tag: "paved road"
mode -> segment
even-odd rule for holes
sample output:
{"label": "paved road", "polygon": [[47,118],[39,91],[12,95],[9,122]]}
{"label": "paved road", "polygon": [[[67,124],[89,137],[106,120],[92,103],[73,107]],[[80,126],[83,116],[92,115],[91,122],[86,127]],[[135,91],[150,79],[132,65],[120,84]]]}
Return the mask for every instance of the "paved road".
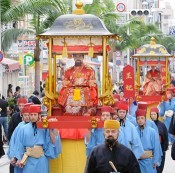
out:
{"label": "paved road", "polygon": [[[175,172],[175,161],[172,160],[171,157],[170,153],[171,147],[170,145],[169,149],[166,154],[166,160],[164,169],[163,173],[171,173]],[[0,160],[0,173],[9,173],[9,161],[7,157],[7,155],[3,156]],[[5,147],[5,148],[6,153],[8,148],[6,147]]]}

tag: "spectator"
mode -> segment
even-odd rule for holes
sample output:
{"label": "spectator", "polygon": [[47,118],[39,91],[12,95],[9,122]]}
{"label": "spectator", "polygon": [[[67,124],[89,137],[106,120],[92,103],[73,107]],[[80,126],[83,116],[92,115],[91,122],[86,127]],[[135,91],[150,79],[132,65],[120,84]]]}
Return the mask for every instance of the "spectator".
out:
{"label": "spectator", "polygon": [[13,93],[12,89],[13,85],[12,84],[8,84],[7,95],[8,98],[9,96],[9,92],[11,92],[13,96]]}
{"label": "spectator", "polygon": [[42,93],[43,92],[42,81],[40,81],[40,93]]}
{"label": "spectator", "polygon": [[[8,138],[9,142],[10,142],[12,134],[13,134],[13,132],[18,125],[22,120],[22,116],[21,112],[24,106],[27,102],[28,101],[24,98],[19,98],[17,104],[18,104],[19,112],[16,112],[13,114],[9,123],[8,134]],[[10,171],[10,173],[14,173],[14,167],[11,163],[10,165],[10,169],[9,167]]]}
{"label": "spectator", "polygon": [[171,156],[174,161],[175,159],[175,140],[174,142],[171,149]]}
{"label": "spectator", "polygon": [[29,103],[32,102],[35,104],[41,104],[41,102],[39,98],[39,92],[36,90],[35,90],[32,95],[32,96],[29,97],[28,101]]}
{"label": "spectator", "polygon": [[17,85],[16,90],[14,94],[14,97],[16,101],[17,104],[18,97],[19,99],[21,97],[20,90],[21,88],[18,86]]}
{"label": "spectator", "polygon": [[175,81],[173,76],[171,76],[171,80],[170,84],[173,84],[174,88],[175,86]]}
{"label": "spectator", "polygon": [[8,96],[6,100],[7,101],[9,106],[14,106],[15,104],[15,100],[13,96],[13,94],[10,90],[8,93]]}
{"label": "spectator", "polygon": [[2,126],[0,122],[0,159],[5,153],[3,149],[2,135]]}
{"label": "spectator", "polygon": [[0,122],[2,125],[3,126],[6,138],[7,138],[8,128],[8,119],[7,112],[8,106],[8,102],[1,98],[1,95],[0,98]]}
{"label": "spectator", "polygon": [[18,104],[19,112],[15,112],[12,116],[12,117],[9,123],[8,136],[8,140],[10,141],[12,134],[14,130],[22,120],[21,111],[23,108],[25,103],[26,105],[27,101],[25,98],[19,98],[17,104]]}

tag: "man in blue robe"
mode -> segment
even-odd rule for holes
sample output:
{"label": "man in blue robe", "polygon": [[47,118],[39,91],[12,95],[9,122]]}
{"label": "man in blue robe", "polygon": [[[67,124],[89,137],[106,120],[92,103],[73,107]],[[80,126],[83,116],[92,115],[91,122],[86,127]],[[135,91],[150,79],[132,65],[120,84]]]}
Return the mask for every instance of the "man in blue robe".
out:
{"label": "man in blue robe", "polygon": [[16,144],[17,142],[15,141],[18,141],[17,136],[18,136],[18,132],[19,132],[22,126],[30,122],[29,115],[29,108],[31,104],[32,106],[32,103],[26,103],[21,110],[21,114],[22,118],[23,121],[18,124],[18,125],[13,132],[13,135],[12,133],[11,139],[9,144],[9,148],[7,153],[8,157],[11,161],[10,160],[10,164],[14,166],[14,173],[22,173],[22,168],[20,168],[16,166],[15,166],[17,159],[15,155],[16,150],[17,152],[16,148],[17,148]]}
{"label": "man in blue robe", "polygon": [[[86,154],[88,157],[90,153],[94,148],[94,147],[100,144],[103,144],[105,140],[104,135],[104,128],[98,128],[96,129],[90,129],[88,133],[85,137],[86,150]],[[102,106],[101,111],[102,115],[101,113],[101,120],[103,121],[112,119],[113,109],[111,106]],[[118,139],[119,143],[123,143],[123,132],[120,132],[119,135]]]}
{"label": "man in blue robe", "polygon": [[[172,96],[172,92],[171,91],[167,91],[166,94],[166,96],[168,100],[163,102],[159,105],[159,115],[162,116],[164,120],[163,121],[163,122],[165,125],[168,131],[170,126],[170,125],[173,114],[175,111],[175,102]],[[169,142],[172,143],[173,143],[174,139],[170,133],[168,134]]]}
{"label": "man in blue robe", "polygon": [[117,109],[118,119],[120,123],[120,128],[121,130],[124,134],[124,145],[130,149],[132,150],[135,155],[136,158],[138,159],[144,152],[142,145],[142,144],[136,130],[136,128],[126,117],[128,109],[128,105],[127,105],[124,103],[119,103]]}
{"label": "man in blue robe", "polygon": [[156,167],[160,165],[161,160],[159,159],[161,158],[160,153],[160,144],[158,136],[156,131],[152,128],[146,125],[146,110],[144,110],[138,109],[136,112],[136,119],[138,124],[137,131],[141,141],[144,149],[144,153],[139,159],[139,163],[141,170],[142,173],[157,173]]}
{"label": "man in blue robe", "polygon": [[150,111],[150,116],[153,121],[154,121],[158,128],[159,133],[159,137],[162,150],[163,154],[161,164],[158,168],[157,166],[157,173],[162,173],[163,171],[165,160],[165,155],[168,148],[168,132],[166,128],[165,124],[158,120],[159,116],[159,111],[157,107],[153,108],[151,108]]}
{"label": "man in blue robe", "polygon": [[102,144],[95,147],[88,158],[86,166],[85,173],[110,173],[114,172],[117,173],[121,172],[122,173],[141,173],[141,171],[137,160],[135,156],[132,151],[123,145],[117,142],[117,140],[119,132],[120,125],[118,121],[114,120],[106,120],[104,123],[104,129],[105,143]]}
{"label": "man in blue robe", "polygon": [[17,166],[22,167],[23,167],[23,173],[49,173],[49,159],[52,158],[56,158],[61,152],[61,142],[57,130],[53,129],[54,130],[42,129],[38,129],[36,125],[37,121],[41,120],[40,119],[40,114],[41,110],[40,105],[31,105],[29,109],[30,115],[30,123],[26,124],[26,125],[21,127],[20,131],[18,134],[18,139],[16,157],[18,160],[16,164]]}

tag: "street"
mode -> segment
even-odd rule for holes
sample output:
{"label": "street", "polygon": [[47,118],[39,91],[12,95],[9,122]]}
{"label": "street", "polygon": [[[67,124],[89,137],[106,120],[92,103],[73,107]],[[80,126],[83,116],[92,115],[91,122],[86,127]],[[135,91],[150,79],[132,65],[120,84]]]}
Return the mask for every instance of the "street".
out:
{"label": "street", "polygon": [[[171,146],[168,148],[170,148],[167,152],[166,154],[166,158],[165,165],[163,173],[171,173],[175,172],[172,170],[175,170],[175,160],[174,162],[171,158]],[[0,173],[9,173],[9,161],[7,157],[7,155],[6,155],[0,159]],[[8,147],[5,147],[5,150],[7,154],[7,151]]]}

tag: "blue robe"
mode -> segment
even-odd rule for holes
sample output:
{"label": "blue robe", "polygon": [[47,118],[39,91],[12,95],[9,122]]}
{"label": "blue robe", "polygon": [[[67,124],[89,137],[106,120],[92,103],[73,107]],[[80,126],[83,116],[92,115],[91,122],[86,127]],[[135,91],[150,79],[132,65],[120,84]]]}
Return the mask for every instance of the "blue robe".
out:
{"label": "blue robe", "polygon": [[[104,135],[104,130],[103,128],[99,128],[97,129],[92,129],[91,132],[91,136],[88,143],[87,142],[86,151],[86,156],[88,157],[91,152],[94,148],[96,146],[104,143],[105,140]],[[118,142],[122,144],[124,144],[124,135],[122,131],[120,129],[119,131]]]}
{"label": "blue robe", "polygon": [[[172,110],[175,112],[175,100],[173,99],[170,100],[172,101],[169,100],[162,102],[159,107],[159,114],[160,116],[164,116],[165,112],[165,111]],[[163,120],[163,122],[165,125],[168,131],[169,129],[172,117],[167,117],[167,115],[165,120]],[[175,140],[173,139],[171,134],[168,134],[169,138],[169,141],[172,142]]]}
{"label": "blue robe", "polygon": [[[27,124],[23,121],[24,122],[20,122],[13,132],[13,133],[10,140],[9,147],[7,154],[9,159],[11,160],[12,158],[16,157],[16,151],[17,151],[16,149],[17,137],[20,130],[22,126],[26,125]],[[20,168],[16,166],[14,166],[14,173],[22,173],[22,168]]]}
{"label": "blue robe", "polygon": [[158,129],[154,121],[147,119],[146,120],[146,125],[154,129],[157,133],[158,135],[159,133]]}
{"label": "blue robe", "polygon": [[131,116],[136,117],[135,112],[136,112],[138,107],[136,102],[134,103],[131,105],[130,105],[129,109],[129,113]]}
{"label": "blue robe", "polygon": [[144,152],[141,141],[140,140],[140,139],[136,130],[136,127],[127,119],[126,118],[124,125],[121,125],[120,127],[124,134],[124,142],[123,146],[124,145],[128,148],[132,150],[134,154],[137,159],[140,158],[140,157]]}
{"label": "blue robe", "polygon": [[58,136],[56,136],[56,143],[54,144],[51,143],[49,131],[48,129],[42,129],[34,128],[32,125],[32,123],[28,123],[27,125],[23,126],[18,134],[18,141],[17,156],[16,156],[18,160],[21,160],[24,153],[26,147],[32,147],[36,145],[38,146],[42,146],[44,151],[44,155],[39,158],[28,157],[26,164],[23,168],[23,173],[49,173],[49,159],[56,158],[61,152],[61,144],[60,137]]}
{"label": "blue robe", "polygon": [[127,114],[127,119],[135,126],[137,126],[136,118],[133,116],[129,114]]}
{"label": "blue robe", "polygon": [[146,151],[151,150],[153,153],[153,158],[141,159],[140,158],[139,163],[141,170],[142,173],[157,173],[157,171],[154,167],[153,169],[153,164],[156,163],[157,163],[159,166],[161,161],[160,158],[160,153],[159,146],[160,144],[158,136],[156,131],[152,128],[146,125],[144,129],[142,130],[141,131],[140,127],[137,127],[138,136],[139,134],[144,150]]}

